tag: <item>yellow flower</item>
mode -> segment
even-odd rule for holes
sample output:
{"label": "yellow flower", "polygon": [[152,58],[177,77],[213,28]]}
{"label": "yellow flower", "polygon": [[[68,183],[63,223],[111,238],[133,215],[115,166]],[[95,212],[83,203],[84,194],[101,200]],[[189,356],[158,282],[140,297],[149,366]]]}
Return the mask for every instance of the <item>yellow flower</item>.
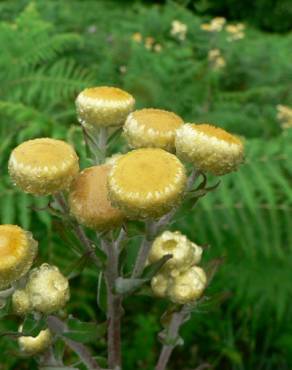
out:
{"label": "yellow flower", "polygon": [[205,273],[203,269],[197,266],[195,266],[181,273],[175,277],[171,281],[167,290],[168,295],[172,302],[182,304],[190,303],[201,297],[202,294],[207,284],[207,278]]}
{"label": "yellow flower", "polygon": [[32,270],[29,275],[28,281],[26,285],[25,290],[28,295],[31,306],[33,310],[46,314],[50,314],[63,308],[69,299],[70,296],[68,279],[64,277],[56,266],[52,266],[45,263],[39,267]]}
{"label": "yellow flower", "polygon": [[245,35],[243,31],[245,28],[244,24],[240,23],[232,25],[227,25],[225,29],[230,35],[227,37],[227,41],[235,41],[241,39],[245,37]]}
{"label": "yellow flower", "polygon": [[132,35],[132,40],[138,43],[141,43],[142,41],[142,37],[141,33],[137,32]]}
{"label": "yellow flower", "polygon": [[125,91],[118,88],[101,86],[103,87],[99,87],[89,88],[82,91],[78,96],[76,100],[77,113],[80,121],[83,125],[94,127],[119,126],[123,125],[127,116],[133,109],[135,102],[134,97]]}
{"label": "yellow flower", "polygon": [[154,51],[158,53],[162,51],[162,47],[161,44],[157,44],[159,43],[155,44],[153,50],[154,48]]}
{"label": "yellow flower", "polygon": [[16,315],[24,316],[25,315],[31,311],[31,305],[28,294],[26,293],[25,289],[19,289],[14,292],[12,296],[12,302],[13,310]]}
{"label": "yellow flower", "polygon": [[73,182],[69,196],[69,201],[70,211],[77,220],[80,223],[90,228],[100,231],[113,228],[121,224],[124,220],[124,216],[120,210],[113,207],[108,199],[107,180],[107,176],[111,167],[110,165],[102,165],[88,168],[81,172],[74,182]]}
{"label": "yellow flower", "polygon": [[0,225],[0,289],[4,289],[25,275],[31,267],[37,253],[37,243],[33,238],[31,233],[15,225]]}
{"label": "yellow flower", "polygon": [[203,172],[209,172],[215,175],[223,175],[237,169],[237,168],[243,160],[243,144],[236,136],[232,135],[220,128],[206,124],[185,124],[176,131],[176,138],[175,143],[178,156],[183,159],[194,164],[197,169]]}
{"label": "yellow flower", "polygon": [[226,19],[223,17],[214,17],[216,18],[212,19],[210,23],[207,23],[201,24],[200,28],[205,31],[210,32],[218,32],[222,31],[223,27],[226,22]]}
{"label": "yellow flower", "polygon": [[208,53],[208,59],[213,70],[218,70],[225,67],[226,66],[226,62],[224,58],[222,57],[221,52],[219,49],[210,49]]}
{"label": "yellow flower", "polygon": [[169,283],[169,276],[165,274],[161,273],[157,273],[151,280],[151,287],[153,292],[155,296],[162,298],[167,297],[167,291]]}
{"label": "yellow flower", "polygon": [[77,175],[79,170],[78,157],[73,148],[64,141],[47,138],[40,138],[32,140],[26,141],[15,148],[11,154],[9,161],[9,173],[15,184],[25,192],[37,195],[47,195],[67,189],[76,175]]}
{"label": "yellow flower", "polygon": [[188,29],[187,25],[177,20],[174,20],[171,24],[171,29],[170,34],[175,37],[182,41],[184,41],[186,37],[187,29]]}
{"label": "yellow flower", "polygon": [[152,37],[146,37],[145,41],[145,45],[146,49],[151,50],[155,42],[155,39]]}
{"label": "yellow flower", "polygon": [[171,276],[175,276],[180,273],[180,272],[189,268],[193,265],[199,263],[201,259],[202,252],[202,248],[191,242],[186,236],[182,234],[178,231],[174,232],[169,231],[165,231],[159,236],[155,239],[151,247],[148,259],[151,264],[159,260],[164,256],[171,253],[172,257],[163,265],[162,271],[168,272]]}
{"label": "yellow flower", "polygon": [[124,134],[130,146],[134,148],[149,147],[158,147],[170,151],[174,151],[174,144],[175,130],[183,124],[183,120],[174,113],[158,109],[144,109],[133,112],[129,115],[124,126]]}
{"label": "yellow flower", "polygon": [[[22,336],[18,338],[18,341],[21,351],[27,355],[35,355],[40,353],[44,351],[51,345],[52,341],[52,337],[51,333],[49,329],[47,329],[40,331],[40,332],[36,337],[28,336]],[[22,331],[22,327],[20,327],[20,331]]]}
{"label": "yellow flower", "polygon": [[277,118],[281,123],[282,128],[284,129],[291,128],[292,126],[292,108],[289,107],[284,105],[277,105]]}
{"label": "yellow flower", "polygon": [[113,204],[123,210],[128,217],[141,219],[146,218],[156,218],[161,216],[169,211],[178,204],[184,191],[186,184],[186,176],[184,167],[177,157],[161,149],[146,148],[131,151],[117,159],[110,172],[108,179],[109,195]]}

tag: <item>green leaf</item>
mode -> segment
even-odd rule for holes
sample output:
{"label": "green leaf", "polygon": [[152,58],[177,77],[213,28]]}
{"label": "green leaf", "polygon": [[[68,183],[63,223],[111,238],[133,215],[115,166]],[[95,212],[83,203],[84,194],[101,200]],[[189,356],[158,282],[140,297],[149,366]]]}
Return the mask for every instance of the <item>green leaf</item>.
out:
{"label": "green leaf", "polygon": [[172,256],[171,254],[167,254],[160,259],[154,263],[147,266],[144,270],[142,276],[142,278],[149,280],[152,279],[153,276],[157,274],[157,273],[161,268]]}
{"label": "green leaf", "polygon": [[119,294],[128,294],[133,292],[138,289],[144,284],[150,280],[147,278],[135,279],[137,278],[125,278],[119,277],[115,282],[115,291]]}
{"label": "green leaf", "polygon": [[107,291],[105,282],[103,274],[103,272],[100,272],[99,275],[98,279],[97,292],[97,303],[101,310],[105,313],[106,313],[107,309]]}
{"label": "green leaf", "polygon": [[44,317],[39,318],[41,319],[36,319],[33,314],[28,314],[25,318],[22,328],[22,332],[24,335],[37,336],[41,330],[42,330],[47,327],[46,321]]}

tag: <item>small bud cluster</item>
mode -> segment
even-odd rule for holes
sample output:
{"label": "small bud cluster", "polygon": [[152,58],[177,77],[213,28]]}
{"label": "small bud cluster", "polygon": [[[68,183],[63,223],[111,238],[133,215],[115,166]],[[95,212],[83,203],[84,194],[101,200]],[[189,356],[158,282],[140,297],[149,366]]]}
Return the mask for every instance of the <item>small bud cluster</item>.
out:
{"label": "small bud cluster", "polygon": [[175,303],[183,304],[190,303],[201,296],[206,286],[207,280],[204,270],[196,265],[200,262],[202,253],[202,248],[191,242],[188,238],[177,231],[175,232],[166,231],[155,239],[152,245],[149,256],[149,262],[153,263],[159,260],[164,256],[169,254],[173,256],[164,265],[158,274],[152,278],[151,285],[153,291],[156,296],[163,297],[167,297]]}
{"label": "small bud cluster", "polygon": [[280,122],[283,129],[287,129],[292,127],[292,108],[284,105],[277,105],[277,118]]}
{"label": "small bud cluster", "polygon": [[[20,347],[20,350],[25,354],[30,356],[34,355],[39,354],[45,350],[49,347],[52,341],[52,335],[49,329],[47,329],[40,331],[40,332],[36,337],[28,336],[22,336],[18,338],[18,342]],[[22,325],[19,329],[20,333],[22,330]]]}
{"label": "small bud cluster", "polygon": [[16,314],[23,315],[31,311],[35,311],[46,314],[50,314],[63,308],[69,299],[70,296],[68,280],[62,275],[57,267],[46,264],[42,264],[41,266],[30,271],[27,283],[24,289],[18,290],[15,291],[12,297],[13,309]]}

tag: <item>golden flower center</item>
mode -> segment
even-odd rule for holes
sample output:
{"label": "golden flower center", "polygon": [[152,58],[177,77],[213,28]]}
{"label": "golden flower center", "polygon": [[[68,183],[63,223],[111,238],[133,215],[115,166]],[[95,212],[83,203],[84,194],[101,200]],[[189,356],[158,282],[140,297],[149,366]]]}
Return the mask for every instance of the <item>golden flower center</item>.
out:
{"label": "golden flower center", "polygon": [[214,137],[220,140],[226,141],[227,142],[231,144],[235,144],[240,145],[242,144],[240,140],[238,138],[222,129],[208,124],[200,124],[196,125],[191,125],[192,129],[198,132],[200,132],[210,137]]}
{"label": "golden flower center", "polygon": [[40,138],[42,139],[29,140],[20,145],[14,150],[13,155],[16,161],[26,166],[26,165],[34,167],[50,167],[54,166],[59,167],[63,164],[66,159],[72,159],[73,153],[73,149],[66,143],[61,141],[48,138]]}
{"label": "golden flower center", "polygon": [[156,109],[142,109],[144,110],[137,111],[132,114],[134,119],[140,124],[158,131],[165,132],[177,129],[179,127],[183,124],[183,120],[178,116],[174,113],[162,110]]}
{"label": "golden flower center", "polygon": [[0,254],[1,266],[5,260],[10,257],[18,257],[22,254],[25,241],[25,235],[22,230],[18,227],[14,225],[0,225]]}
{"label": "golden flower center", "polygon": [[128,192],[137,192],[143,195],[153,192],[163,192],[169,186],[175,183],[176,177],[181,167],[180,163],[174,159],[174,156],[160,149],[142,149],[130,152],[126,155],[118,159],[118,165],[115,170],[115,180],[120,187]]}
{"label": "golden flower center", "polygon": [[87,88],[81,93],[86,97],[96,99],[109,100],[113,101],[128,100],[131,98],[131,95],[124,91],[118,88],[102,86],[102,87]]}

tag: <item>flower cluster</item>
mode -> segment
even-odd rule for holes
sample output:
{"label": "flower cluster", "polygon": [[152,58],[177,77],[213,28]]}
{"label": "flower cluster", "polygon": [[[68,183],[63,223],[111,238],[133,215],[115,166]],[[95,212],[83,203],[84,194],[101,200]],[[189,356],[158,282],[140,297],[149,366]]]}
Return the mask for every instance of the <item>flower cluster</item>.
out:
{"label": "flower cluster", "polygon": [[289,107],[284,105],[277,105],[277,118],[281,123],[281,125],[283,129],[287,129],[292,127],[292,108]]}
{"label": "flower cluster", "polygon": [[223,56],[222,55],[220,50],[216,48],[217,49],[213,49],[209,50],[208,55],[208,60],[212,69],[217,70],[219,70],[225,67],[226,66],[226,62]]}
{"label": "flower cluster", "polygon": [[214,17],[209,23],[205,23],[201,24],[200,28],[205,31],[210,32],[218,32],[222,31],[224,26],[226,22],[226,19],[223,17]]}
{"label": "flower cluster", "polygon": [[183,23],[178,20],[173,20],[171,24],[171,28],[170,32],[171,36],[175,37],[176,38],[181,41],[183,41],[185,40],[188,28],[186,24]]}
{"label": "flower cluster", "polygon": [[166,231],[155,239],[152,245],[149,256],[149,262],[153,263],[159,260],[168,254],[172,256],[164,265],[158,274],[152,278],[151,284],[154,294],[160,297],[167,297],[175,303],[183,304],[190,303],[201,296],[206,286],[207,278],[204,270],[196,265],[201,261],[202,248],[191,242],[188,238],[177,231],[175,232]]}
{"label": "flower cluster", "polygon": [[158,53],[162,51],[162,45],[156,41],[153,37],[149,36],[147,36],[144,40],[142,34],[138,32],[137,32],[132,35],[132,40],[137,43],[143,43],[146,49],[149,50],[153,50],[153,51]]}
{"label": "flower cluster", "polygon": [[232,25],[227,25],[225,29],[228,34],[227,41],[232,42],[232,41],[236,41],[244,38],[245,36],[244,32],[245,26],[244,24],[240,23]]}
{"label": "flower cluster", "polygon": [[50,314],[63,308],[69,299],[70,296],[68,279],[62,275],[57,267],[46,264],[42,264],[41,266],[30,271],[26,285],[23,289],[16,290],[12,297],[13,306],[15,314],[24,315],[29,312],[34,311],[46,314]]}

